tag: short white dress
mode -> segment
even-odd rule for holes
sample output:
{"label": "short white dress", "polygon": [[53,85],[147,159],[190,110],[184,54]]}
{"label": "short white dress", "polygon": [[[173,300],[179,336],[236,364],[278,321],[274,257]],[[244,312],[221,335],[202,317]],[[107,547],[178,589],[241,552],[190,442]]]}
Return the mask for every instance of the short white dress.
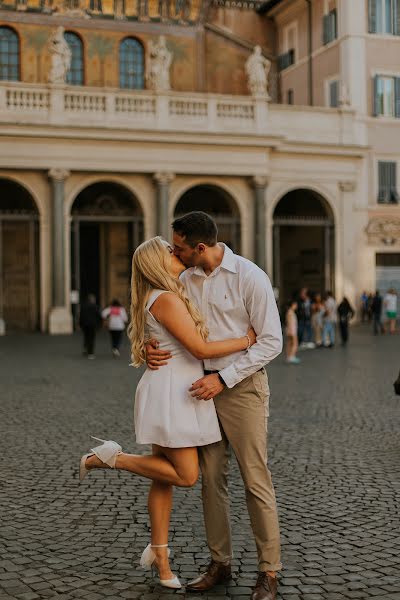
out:
{"label": "short white dress", "polygon": [[220,430],[213,400],[206,401],[194,399],[188,391],[194,382],[204,376],[203,363],[192,356],[168,331],[165,327],[156,320],[149,309],[161,293],[166,293],[162,290],[153,290],[150,294],[146,307],[146,320],[145,331],[146,339],[153,338],[158,340],[160,349],[170,350],[172,356],[167,365],[161,367],[157,370],[146,369],[136,389],[134,416],[135,424],[136,442],[140,444],[155,444],[169,448],[192,447],[210,444],[221,440]]}

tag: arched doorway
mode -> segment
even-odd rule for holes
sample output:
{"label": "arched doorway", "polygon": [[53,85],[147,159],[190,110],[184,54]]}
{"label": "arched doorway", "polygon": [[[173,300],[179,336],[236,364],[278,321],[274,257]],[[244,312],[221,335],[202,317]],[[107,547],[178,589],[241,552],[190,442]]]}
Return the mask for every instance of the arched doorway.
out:
{"label": "arched doorway", "polygon": [[326,200],[315,191],[307,189],[297,189],[286,193],[276,206],[274,214],[274,285],[279,291],[279,299],[281,304],[287,301],[302,287],[308,287],[311,292],[324,292],[328,290],[334,291],[334,220],[332,212]]}
{"label": "arched doorway", "polygon": [[8,179],[0,179],[0,317],[4,319],[7,330],[18,330],[33,331],[39,328],[39,289],[40,285],[39,264],[39,214],[34,200],[28,191],[21,185]]}
{"label": "arched doorway", "polygon": [[139,203],[134,195],[127,188],[112,182],[98,182],[87,187],[78,194],[72,206],[71,249],[71,285],[73,306],[87,297],[89,293],[95,294],[98,303],[102,306],[107,305],[113,297],[117,298],[127,307],[129,302],[131,259],[133,251],[143,240],[143,216]]}
{"label": "arched doorway", "polygon": [[240,253],[241,247],[240,214],[235,201],[226,191],[214,185],[204,184],[192,187],[182,195],[177,204],[174,213],[175,217],[181,216],[192,211],[203,211],[211,215],[216,221],[218,228],[218,239],[227,244],[236,253]]}

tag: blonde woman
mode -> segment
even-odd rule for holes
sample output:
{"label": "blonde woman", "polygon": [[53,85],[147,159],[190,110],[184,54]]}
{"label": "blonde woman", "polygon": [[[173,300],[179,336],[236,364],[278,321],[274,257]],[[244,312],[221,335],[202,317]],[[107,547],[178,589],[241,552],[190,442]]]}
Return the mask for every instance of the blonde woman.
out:
{"label": "blonde woman", "polygon": [[81,458],[80,475],[81,481],[90,469],[109,467],[128,471],[152,479],[148,500],[151,528],[151,542],[142,554],[141,565],[145,567],[156,567],[162,585],[172,588],[180,588],[181,584],[169,567],[168,535],[173,486],[190,487],[196,483],[198,476],[198,462],[197,447],[220,441],[221,435],[213,401],[197,400],[189,392],[192,383],[203,376],[202,359],[226,356],[247,349],[256,341],[254,331],[243,332],[243,337],[207,343],[207,331],[200,312],[189,300],[178,278],[185,267],[173,252],[172,247],[159,236],[142,243],[134,253],[132,264],[131,299],[131,319],[128,331],[131,343],[133,365],[137,367],[145,362],[145,341],[151,338],[158,339],[161,349],[169,349],[173,358],[160,370],[147,369],[138,384],[135,400],[135,421],[136,441],[140,444],[152,444],[152,454],[143,456],[123,453],[117,442],[107,441]]}

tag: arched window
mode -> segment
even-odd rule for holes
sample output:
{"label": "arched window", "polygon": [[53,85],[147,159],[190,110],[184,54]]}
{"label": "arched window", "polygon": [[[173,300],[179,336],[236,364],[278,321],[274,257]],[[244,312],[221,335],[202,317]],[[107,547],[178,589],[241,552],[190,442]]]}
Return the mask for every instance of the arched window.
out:
{"label": "arched window", "polygon": [[15,31],[7,27],[0,27],[0,80],[19,81],[19,61],[20,63],[19,54],[19,39]]}
{"label": "arched window", "polygon": [[72,32],[65,32],[64,36],[70,48],[71,52],[71,66],[67,74],[67,83],[74,85],[83,85],[84,83],[83,49],[83,45],[81,40],[79,36]]}
{"label": "arched window", "polygon": [[144,89],[144,52],[142,44],[134,38],[125,38],[120,45],[120,88],[137,89]]}

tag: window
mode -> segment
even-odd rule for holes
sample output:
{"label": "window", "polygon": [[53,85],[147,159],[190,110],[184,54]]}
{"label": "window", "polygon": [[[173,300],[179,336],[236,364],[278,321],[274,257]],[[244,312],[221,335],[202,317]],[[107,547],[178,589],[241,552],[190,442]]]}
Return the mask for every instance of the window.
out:
{"label": "window", "polygon": [[134,38],[125,38],[120,45],[120,88],[137,89],[144,89],[144,52],[142,44]]}
{"label": "window", "polygon": [[395,203],[399,202],[399,195],[397,191],[396,175],[397,167],[397,162],[379,161],[378,164],[378,203]]}
{"label": "window", "polygon": [[329,106],[333,108],[339,106],[339,100],[340,82],[337,80],[333,80],[329,81]]}
{"label": "window", "polygon": [[281,46],[283,51],[278,58],[278,66],[279,70],[285,69],[294,64],[295,64],[297,52],[297,23],[291,23],[283,29],[282,33]]}
{"label": "window", "polygon": [[67,84],[78,85],[83,85],[84,83],[83,51],[83,45],[79,36],[72,32],[67,31],[64,35],[65,38],[71,51],[71,65],[66,78]]}
{"label": "window", "polygon": [[19,81],[19,39],[14,30],[7,27],[0,27],[0,80]]}
{"label": "window", "polygon": [[331,42],[337,38],[337,12],[335,8],[323,17],[323,45],[327,44]]}
{"label": "window", "polygon": [[400,35],[400,0],[369,0],[369,33],[375,33],[396,35]]}
{"label": "window", "polygon": [[380,116],[393,117],[400,118],[400,78],[396,77],[380,76],[376,76],[374,79],[374,116]]}
{"label": "window", "polygon": [[294,90],[292,89],[288,89],[287,92],[287,104],[289,105],[293,105],[294,103]]}

